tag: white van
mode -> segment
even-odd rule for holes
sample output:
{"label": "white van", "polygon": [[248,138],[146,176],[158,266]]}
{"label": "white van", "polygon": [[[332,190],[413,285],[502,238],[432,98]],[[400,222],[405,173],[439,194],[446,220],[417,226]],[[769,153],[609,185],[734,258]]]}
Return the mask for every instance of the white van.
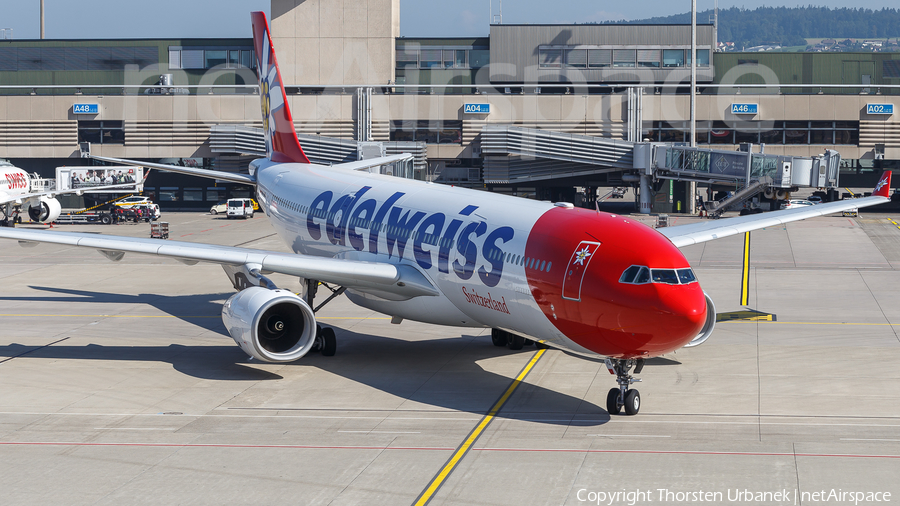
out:
{"label": "white van", "polygon": [[227,200],[227,218],[230,219],[234,217],[252,218],[254,213],[252,200],[248,198],[236,198]]}

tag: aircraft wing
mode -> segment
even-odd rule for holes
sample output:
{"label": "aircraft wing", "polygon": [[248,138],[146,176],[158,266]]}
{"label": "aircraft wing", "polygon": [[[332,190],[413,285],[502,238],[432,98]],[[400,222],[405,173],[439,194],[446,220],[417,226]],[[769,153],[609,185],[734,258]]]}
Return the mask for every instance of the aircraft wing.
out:
{"label": "aircraft wing", "polygon": [[75,193],[80,195],[86,191],[108,190],[134,187],[136,183],[123,184],[99,186],[94,186],[76,189],[56,190],[50,190],[42,192],[37,192],[10,196],[0,193],[0,205],[10,203],[20,204],[32,198],[38,198],[44,196],[52,198],[58,195]]}
{"label": "aircraft wing", "polygon": [[256,185],[256,180],[254,176],[236,173],[194,168],[132,160],[98,156],[92,156],[93,159],[110,162],[115,164],[154,168],[165,171],[216,179],[232,182],[245,184]]}
{"label": "aircraft wing", "polygon": [[294,254],[225,246],[145,238],[137,238],[83,233],[7,228],[0,228],[0,239],[18,240],[23,246],[30,246],[36,243],[49,243],[95,249],[111,260],[118,261],[127,253],[138,253],[173,258],[190,265],[199,262],[214,263],[227,266],[245,266],[249,269],[257,269],[261,272],[273,272],[331,283],[371,293],[393,296],[399,300],[420,296],[438,295],[438,291],[422,273],[410,265],[398,265],[387,263],[316,257]]}
{"label": "aircraft wing", "polygon": [[890,183],[890,172],[888,172],[886,188],[877,187],[885,194],[814,205],[799,209],[792,209],[756,214],[663,228],[658,231],[670,239],[675,246],[682,247],[709,241],[766,227],[774,226],[794,221],[840,212],[846,210],[865,207],[889,202],[890,198],[886,196]]}

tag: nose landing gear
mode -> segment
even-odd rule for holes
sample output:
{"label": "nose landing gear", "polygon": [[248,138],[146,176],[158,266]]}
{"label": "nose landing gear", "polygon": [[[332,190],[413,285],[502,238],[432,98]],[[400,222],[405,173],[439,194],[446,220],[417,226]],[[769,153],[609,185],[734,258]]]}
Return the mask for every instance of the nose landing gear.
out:
{"label": "nose landing gear", "polygon": [[616,380],[619,386],[610,390],[607,397],[607,410],[610,415],[615,414],[619,414],[624,406],[626,415],[634,415],[638,413],[640,408],[640,395],[638,390],[629,388],[631,384],[642,381],[633,377],[629,372],[634,366],[634,374],[639,374],[644,364],[644,359],[611,359],[607,358],[605,362],[610,373],[616,375]]}

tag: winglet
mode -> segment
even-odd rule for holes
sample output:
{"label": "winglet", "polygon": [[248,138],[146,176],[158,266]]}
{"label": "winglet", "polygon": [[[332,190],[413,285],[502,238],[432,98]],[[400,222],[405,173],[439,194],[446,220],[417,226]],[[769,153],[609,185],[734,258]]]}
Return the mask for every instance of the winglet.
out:
{"label": "winglet", "polygon": [[888,169],[884,171],[884,172],[881,178],[878,183],[875,187],[872,194],[874,196],[885,197],[889,197],[889,195],[891,184],[891,179],[892,171]]}
{"label": "winglet", "polygon": [[254,48],[256,54],[264,132],[266,144],[267,158],[276,162],[310,163],[298,141],[280,73],[276,59],[268,23],[264,12],[251,12]]}

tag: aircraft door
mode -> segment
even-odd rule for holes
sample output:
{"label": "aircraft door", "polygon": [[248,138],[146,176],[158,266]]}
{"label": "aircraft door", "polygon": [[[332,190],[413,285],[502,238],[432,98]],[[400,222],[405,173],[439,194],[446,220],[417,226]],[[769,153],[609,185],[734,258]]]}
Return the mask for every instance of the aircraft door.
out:
{"label": "aircraft door", "polygon": [[577,301],[581,300],[581,289],[588,266],[600,246],[600,242],[581,241],[573,252],[564,273],[564,277],[562,291],[562,298]]}

